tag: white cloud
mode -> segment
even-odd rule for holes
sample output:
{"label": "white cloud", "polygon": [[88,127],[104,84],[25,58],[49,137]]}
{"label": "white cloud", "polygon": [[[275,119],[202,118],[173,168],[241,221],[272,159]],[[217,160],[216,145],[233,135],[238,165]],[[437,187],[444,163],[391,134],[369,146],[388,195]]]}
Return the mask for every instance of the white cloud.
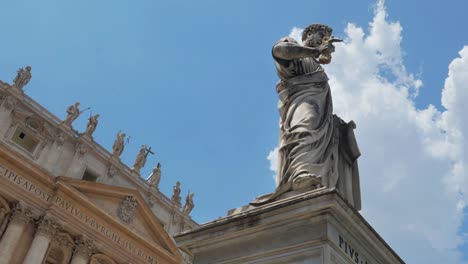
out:
{"label": "white cloud", "polygon": [[294,27],[293,28],[290,33],[289,36],[290,37],[294,38],[298,43],[302,43],[302,33],[303,29],[302,28]]}
{"label": "white cloud", "polygon": [[270,170],[276,173],[274,176],[273,174],[273,178],[275,181],[275,186],[277,186],[278,182],[277,173],[278,165],[278,152],[279,148],[277,147],[268,153],[267,159],[269,160],[270,166]]}
{"label": "white cloud", "polygon": [[[465,115],[468,109],[465,105],[468,100],[468,46],[463,47],[459,57],[451,62],[441,97],[445,110],[438,110],[432,104],[423,109],[416,108],[414,102],[419,93],[424,94],[423,82],[405,69],[402,53],[402,27],[399,22],[389,22],[383,1],[378,1],[374,18],[369,25],[369,34],[355,24],[348,24],[345,30],[346,38],[344,43],[337,44],[332,63],[326,67],[332,89],[335,113],[347,120],[354,119],[358,126],[356,132],[362,155],[360,159],[361,183],[363,202],[363,215],[383,236],[396,251],[409,263],[461,263],[462,253],[457,250],[460,244],[468,239],[458,232],[463,220],[463,211],[468,201],[468,177],[466,171],[468,160],[465,152],[468,146],[464,139],[468,133],[468,121]],[[295,28],[290,32],[293,38],[300,36],[301,29]],[[271,163],[277,162],[274,153],[277,148],[267,155]],[[276,169],[276,164],[272,164],[271,169]]]}

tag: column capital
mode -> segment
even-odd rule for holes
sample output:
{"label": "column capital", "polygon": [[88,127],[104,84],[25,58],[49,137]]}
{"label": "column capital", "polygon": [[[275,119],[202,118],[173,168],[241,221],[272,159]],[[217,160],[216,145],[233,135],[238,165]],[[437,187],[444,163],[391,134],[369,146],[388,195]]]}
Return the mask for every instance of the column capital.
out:
{"label": "column capital", "polygon": [[71,249],[75,246],[75,242],[73,241],[68,233],[62,232],[61,233],[57,233],[57,234],[54,239],[58,244],[59,246],[63,246],[67,248],[71,248]]}
{"label": "column capital", "polygon": [[11,218],[10,223],[15,224],[26,224],[33,221],[34,217],[34,215],[31,209],[20,202],[18,202],[13,205]]}
{"label": "column capital", "polygon": [[38,234],[51,237],[55,236],[57,233],[61,228],[61,227],[56,218],[49,215],[45,215],[38,221],[37,234]]}
{"label": "column capital", "polygon": [[91,256],[96,250],[96,248],[94,244],[94,241],[90,239],[83,236],[81,236],[75,239],[75,245],[74,256],[82,256],[87,258]]}

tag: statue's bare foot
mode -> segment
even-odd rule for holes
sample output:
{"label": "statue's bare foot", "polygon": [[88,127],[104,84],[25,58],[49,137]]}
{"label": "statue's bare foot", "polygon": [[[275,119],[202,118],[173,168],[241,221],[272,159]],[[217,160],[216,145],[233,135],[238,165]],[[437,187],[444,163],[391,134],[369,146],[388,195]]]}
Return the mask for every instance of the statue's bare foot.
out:
{"label": "statue's bare foot", "polygon": [[303,174],[305,175],[300,175],[293,179],[293,189],[298,190],[296,189],[301,189],[307,187],[313,187],[320,186],[321,180],[319,175],[313,174]]}

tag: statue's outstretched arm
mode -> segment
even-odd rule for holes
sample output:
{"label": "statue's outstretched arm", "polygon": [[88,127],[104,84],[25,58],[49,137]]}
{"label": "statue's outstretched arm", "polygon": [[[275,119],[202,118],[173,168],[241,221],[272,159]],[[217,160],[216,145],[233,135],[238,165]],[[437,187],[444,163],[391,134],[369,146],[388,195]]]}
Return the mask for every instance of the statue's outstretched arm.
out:
{"label": "statue's outstretched arm", "polygon": [[305,47],[295,43],[289,42],[280,42],[273,46],[273,56],[280,59],[290,60],[302,58],[307,57],[314,57],[318,56],[321,51],[319,47],[317,48]]}
{"label": "statue's outstretched arm", "polygon": [[334,47],[332,43],[342,40],[332,39],[335,41],[328,41],[317,47],[308,47],[299,45],[297,42],[285,41],[281,41],[277,43],[277,44],[273,46],[273,56],[277,58],[286,60],[290,60],[308,57],[318,57],[321,53],[334,52]]}

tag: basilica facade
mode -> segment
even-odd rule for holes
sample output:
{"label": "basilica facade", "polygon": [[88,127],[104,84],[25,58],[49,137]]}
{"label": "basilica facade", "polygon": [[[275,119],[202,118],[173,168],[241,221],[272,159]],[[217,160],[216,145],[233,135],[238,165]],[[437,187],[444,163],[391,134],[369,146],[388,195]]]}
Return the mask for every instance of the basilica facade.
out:
{"label": "basilica facade", "polygon": [[188,216],[194,204],[192,200],[182,208],[179,186],[175,185],[173,196],[169,198],[158,190],[158,186],[161,175],[161,165],[156,166],[149,180],[142,179],[139,171],[145,164],[149,149],[143,146],[132,167],[126,166],[119,157],[123,150],[123,138],[120,132],[111,152],[93,140],[92,134],[96,128],[99,115],[90,118],[86,131],[80,133],[73,128],[73,120],[81,113],[77,103],[70,107],[65,120],[61,120],[24,93],[22,89],[31,77],[30,68],[20,69],[13,85],[0,81],[0,264],[27,263],[73,264],[154,263],[182,263],[190,261],[187,255],[178,249],[172,237],[176,233],[199,226]]}

